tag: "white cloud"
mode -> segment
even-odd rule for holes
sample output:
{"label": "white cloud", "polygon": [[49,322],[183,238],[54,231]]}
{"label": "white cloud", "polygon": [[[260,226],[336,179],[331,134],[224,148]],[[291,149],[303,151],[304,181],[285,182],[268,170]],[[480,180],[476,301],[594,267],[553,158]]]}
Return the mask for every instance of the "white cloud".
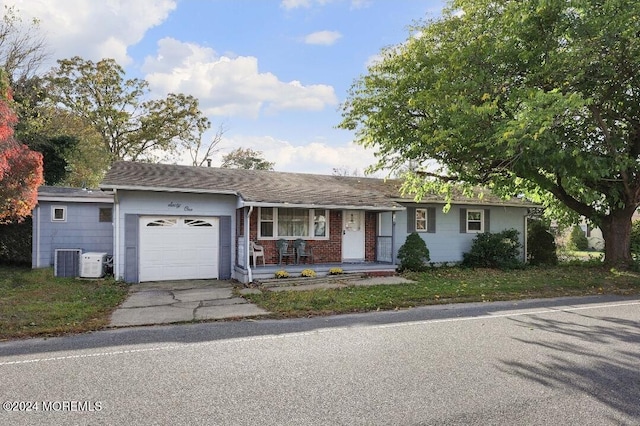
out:
{"label": "white cloud", "polygon": [[394,55],[401,52],[402,48],[406,47],[410,40],[415,39],[420,39],[424,33],[421,31],[417,31],[410,34],[409,38],[403,42],[394,46],[389,46],[382,49],[379,53],[369,56],[365,62],[365,66],[367,69],[378,64],[382,63],[385,59],[385,57],[389,57],[389,55]]}
{"label": "white cloud", "polygon": [[333,45],[338,39],[342,37],[341,32],[333,31],[319,31],[306,35],[303,41],[307,44],[320,45]]}
{"label": "white cloud", "polygon": [[380,63],[383,61],[383,55],[379,53],[368,57],[365,63],[365,66],[367,69]]}
{"label": "white cloud", "polygon": [[31,17],[38,19],[47,43],[52,52],[52,60],[77,56],[96,61],[105,58],[113,58],[121,65],[125,66],[132,61],[127,52],[128,47],[139,42],[147,30],[162,23],[176,7],[176,0],[113,0],[105,1],[83,0],[1,0],[2,5],[14,5],[24,22],[30,22]]}
{"label": "white cloud", "polygon": [[351,9],[363,9],[368,7],[371,5],[371,1],[369,0],[352,0],[351,5]]}
{"label": "white cloud", "polygon": [[362,174],[367,167],[375,163],[375,157],[373,151],[352,143],[340,146],[330,146],[321,142],[313,142],[306,145],[295,145],[288,141],[281,140],[268,136],[253,136],[236,135],[223,138],[221,145],[222,151],[217,154],[213,162],[215,166],[220,166],[223,155],[238,147],[255,149],[262,152],[265,159],[275,163],[275,170],[286,172],[291,172],[321,174],[331,174],[334,168],[346,168],[350,171],[357,170]]}
{"label": "white cloud", "polygon": [[319,84],[313,85],[304,85],[298,81],[282,82],[272,73],[259,71],[257,58],[249,56],[218,56],[214,50],[191,43],[186,43],[170,38],[164,38],[158,42],[158,51],[155,57],[147,57],[143,67],[146,79],[154,91],[160,93],[179,92],[193,95],[199,99],[201,108],[207,114],[227,117],[232,116],[258,117],[262,112],[274,113],[283,110],[303,110],[320,111],[328,105],[337,105],[338,99],[332,86]]}
{"label": "white cloud", "polygon": [[298,8],[302,7],[307,8],[311,7],[311,0],[282,0],[281,5],[281,7],[287,10],[295,9]]}
{"label": "white cloud", "polygon": [[[281,7],[286,10],[289,10],[301,8],[311,8],[315,4],[321,6],[338,1],[339,0],[281,0]],[[372,2],[369,0],[351,0],[350,9],[359,9],[368,7]]]}

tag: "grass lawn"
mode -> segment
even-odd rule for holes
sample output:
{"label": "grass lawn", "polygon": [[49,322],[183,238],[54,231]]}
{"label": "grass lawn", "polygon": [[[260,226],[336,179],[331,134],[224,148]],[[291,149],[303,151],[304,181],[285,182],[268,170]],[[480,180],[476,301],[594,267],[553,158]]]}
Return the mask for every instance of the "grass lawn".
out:
{"label": "grass lawn", "polygon": [[83,332],[99,329],[108,324],[110,312],[126,298],[128,287],[111,279],[93,280],[54,277],[52,269],[37,269],[0,266],[0,340],[11,338],[54,335],[72,332]]}
{"label": "grass lawn", "polygon": [[[411,284],[350,287],[340,289],[273,292],[269,291],[243,296],[273,313],[275,317],[293,317],[382,310],[402,309],[422,305],[479,301],[512,300],[531,298],[604,294],[640,295],[640,273],[609,271],[600,266],[571,264],[551,268],[535,267],[512,271],[501,271],[485,269],[435,268],[425,272],[404,275],[417,282]],[[101,329],[108,324],[109,314],[126,298],[128,286],[110,279],[92,280],[53,277],[53,269],[38,269],[7,267],[0,266],[0,340],[37,336],[48,336]]]}
{"label": "grass lawn", "polygon": [[566,250],[559,250],[558,253],[559,258],[564,259],[567,261],[602,261],[604,254],[602,251],[588,251]]}
{"label": "grass lawn", "polygon": [[267,291],[257,294],[245,295],[247,299],[272,312],[278,317],[294,317],[368,311],[401,309],[423,305],[447,303],[489,301],[603,294],[640,295],[640,274],[635,272],[614,272],[600,267],[576,265],[563,265],[556,267],[530,267],[521,270],[501,271],[486,269],[436,268],[423,273],[407,273],[404,277],[417,281],[413,284],[387,285],[323,290],[271,292]]}

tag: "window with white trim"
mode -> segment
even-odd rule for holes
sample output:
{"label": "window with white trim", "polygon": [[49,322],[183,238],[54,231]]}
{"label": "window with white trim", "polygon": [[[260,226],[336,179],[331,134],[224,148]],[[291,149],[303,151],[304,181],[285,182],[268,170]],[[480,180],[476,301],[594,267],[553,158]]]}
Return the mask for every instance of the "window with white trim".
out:
{"label": "window with white trim", "polygon": [[467,216],[466,225],[467,223],[466,229],[468,233],[484,233],[484,210],[467,210]]}
{"label": "window with white trim", "polygon": [[426,232],[428,228],[427,227],[427,209],[425,208],[417,208],[415,211],[415,231],[420,232]]}
{"label": "window with white trim", "polygon": [[314,237],[327,237],[327,226],[326,228],[327,221],[326,210],[319,210],[315,209],[313,212],[313,221]]}
{"label": "window with white trim", "polygon": [[309,210],[305,209],[289,208],[277,208],[277,220],[278,224],[277,228],[279,237],[307,237],[310,235],[309,230]]}
{"label": "window with white trim", "polygon": [[263,239],[291,238],[320,239],[328,238],[328,210],[320,209],[284,208],[268,207],[260,207],[258,215],[258,237]]}
{"label": "window with white trim", "polygon": [[66,210],[66,206],[52,206],[51,213],[51,220],[57,222],[66,222],[67,218]]}
{"label": "window with white trim", "polygon": [[260,208],[259,219],[259,235],[262,237],[274,237],[274,229],[275,231],[274,222],[274,208],[268,207]]}

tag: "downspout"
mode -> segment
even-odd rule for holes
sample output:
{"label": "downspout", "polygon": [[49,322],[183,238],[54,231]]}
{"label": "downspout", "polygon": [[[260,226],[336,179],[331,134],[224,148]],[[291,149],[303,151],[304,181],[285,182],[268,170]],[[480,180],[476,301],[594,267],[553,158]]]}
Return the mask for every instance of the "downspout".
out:
{"label": "downspout", "polygon": [[120,273],[120,259],[119,252],[120,254],[119,244],[120,238],[119,234],[120,230],[120,223],[119,204],[117,194],[117,189],[113,188],[114,198],[114,221],[112,225],[114,234],[113,239],[113,270],[115,279],[120,280],[118,279],[124,278]]}
{"label": "downspout", "polygon": [[36,231],[33,237],[33,241],[35,248],[36,253],[35,254],[35,262],[32,262],[32,267],[37,268],[41,267],[41,261],[40,257],[41,249],[40,245],[41,235],[41,224],[40,220],[41,216],[41,211],[40,213],[41,206],[38,204],[35,209]]}
{"label": "downspout", "polygon": [[249,249],[250,243],[250,217],[253,210],[253,206],[250,206],[247,214],[245,218],[245,258],[248,274],[248,282],[251,283],[253,282],[252,273],[250,262],[250,253]]}
{"label": "downspout", "polygon": [[524,232],[523,239],[524,243],[523,246],[524,252],[524,256],[523,263],[527,263],[528,253],[528,223],[527,219],[528,215],[524,215]]}

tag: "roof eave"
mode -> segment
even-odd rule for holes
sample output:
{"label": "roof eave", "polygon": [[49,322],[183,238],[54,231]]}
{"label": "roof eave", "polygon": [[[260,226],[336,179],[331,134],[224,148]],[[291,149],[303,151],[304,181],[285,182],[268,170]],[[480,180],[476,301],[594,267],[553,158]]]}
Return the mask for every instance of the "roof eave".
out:
{"label": "roof eave", "polygon": [[[533,203],[523,203],[501,202],[489,202],[478,200],[479,201],[471,200],[452,200],[450,204],[453,205],[467,205],[482,206],[505,207],[515,207],[530,208],[541,207],[541,205]],[[410,204],[439,204],[444,205],[448,203],[443,200],[426,200],[416,201],[408,199],[395,199],[393,200],[399,203]]]}
{"label": "roof eave", "polygon": [[248,207],[274,207],[297,208],[303,208],[310,209],[317,208],[335,210],[355,210],[378,211],[402,211],[407,209],[400,205],[351,205],[329,204],[298,203],[291,203],[283,202],[279,203],[273,202],[262,202],[244,201],[241,205]]}
{"label": "roof eave", "polygon": [[171,192],[194,193],[213,194],[228,195],[239,196],[238,191],[228,190],[209,189],[197,188],[185,188],[167,187],[163,187],[132,185],[117,185],[101,184],[98,188],[105,190],[117,189],[118,190],[143,191],[164,192]]}
{"label": "roof eave", "polygon": [[88,197],[66,196],[45,195],[41,196],[39,194],[38,198],[38,202],[44,201],[49,202],[67,202],[90,203],[113,203],[113,196],[107,197]]}

